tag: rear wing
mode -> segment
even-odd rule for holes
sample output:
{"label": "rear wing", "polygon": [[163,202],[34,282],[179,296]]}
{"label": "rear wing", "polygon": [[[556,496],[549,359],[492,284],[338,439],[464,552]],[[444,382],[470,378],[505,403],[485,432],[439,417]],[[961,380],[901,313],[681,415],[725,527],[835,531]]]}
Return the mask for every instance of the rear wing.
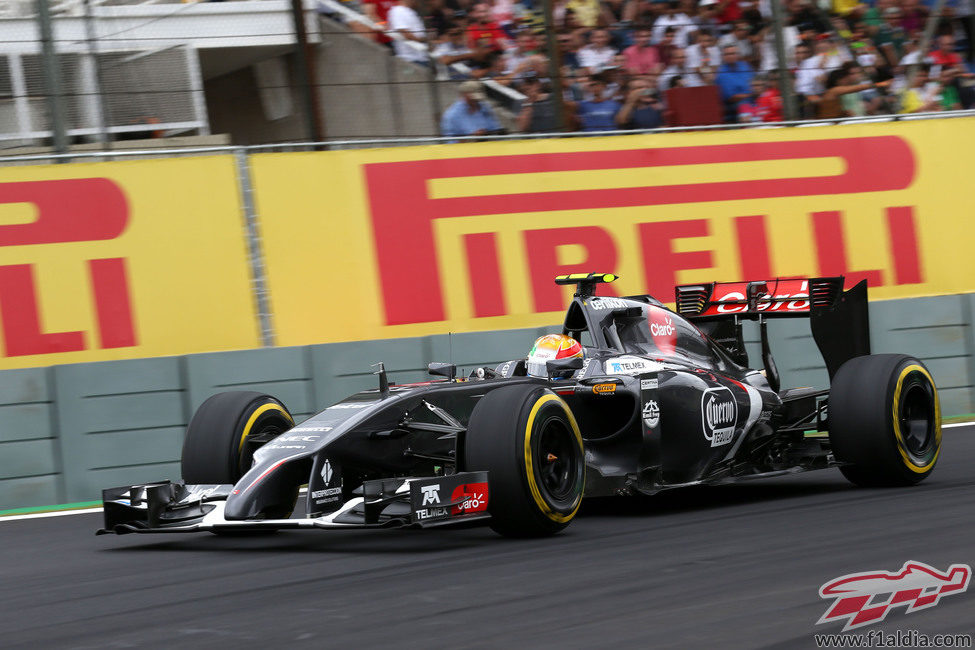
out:
{"label": "rear wing", "polygon": [[823,277],[819,278],[788,278],[762,281],[742,282],[715,282],[704,284],[676,286],[675,290],[676,298],[676,311],[683,316],[692,320],[720,318],[732,315],[754,320],[760,315],[767,317],[798,317],[809,316],[814,308],[831,308],[843,292],[844,277]]}
{"label": "rear wing", "polygon": [[748,365],[742,334],[742,320],[759,320],[763,352],[768,367],[770,356],[765,321],[772,318],[809,317],[812,335],[823,357],[831,380],[842,364],[854,357],[870,354],[869,319],[866,280],[844,292],[844,277],[792,278],[745,282],[719,282],[676,286],[676,312],[690,320],[728,351],[737,362]]}

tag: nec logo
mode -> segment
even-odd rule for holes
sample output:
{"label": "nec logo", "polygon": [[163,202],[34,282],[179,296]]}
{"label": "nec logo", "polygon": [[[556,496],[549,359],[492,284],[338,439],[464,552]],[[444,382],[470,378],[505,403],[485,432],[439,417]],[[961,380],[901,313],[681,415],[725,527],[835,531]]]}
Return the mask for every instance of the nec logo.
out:
{"label": "nec logo", "polygon": [[[0,247],[48,245],[114,240],[119,237],[128,225],[129,207],[122,189],[114,182],[106,178],[75,179],[0,183]],[[34,264],[0,265],[0,324],[3,332],[4,352],[7,357],[80,351],[94,347],[86,342],[86,331],[43,332]],[[85,260],[85,274],[72,282],[86,282],[91,292],[97,325],[97,347],[104,349],[135,346],[136,342],[125,258],[109,257]],[[34,219],[18,223],[9,223],[3,216],[23,211],[26,205]]]}
{"label": "nec logo", "polygon": [[[365,172],[387,325],[442,321],[447,317],[434,220],[483,216],[590,210],[596,225],[527,229],[517,233],[526,251],[534,312],[558,311],[564,307],[561,290],[550,281],[556,274],[620,267],[623,237],[636,242],[645,290],[663,300],[671,300],[680,271],[715,268],[716,250],[687,250],[680,240],[714,236],[717,222],[709,217],[642,221],[638,211],[612,225],[597,212],[605,209],[795,197],[830,197],[907,189],[915,180],[916,160],[908,141],[895,135],[667,148],[653,148],[440,159],[365,164]],[[808,270],[807,275],[845,275],[851,285],[866,277],[873,286],[923,283],[914,206],[880,207],[885,235],[878,243],[889,252],[890,268],[856,270],[848,255],[843,211],[815,209],[807,212],[817,268]],[[473,317],[506,315],[510,309],[502,280],[501,235],[497,232],[477,232],[460,235]],[[808,247],[808,241],[772,241],[767,215],[744,212],[730,220],[742,277],[777,277],[771,261],[798,246]],[[746,164],[771,162],[785,169],[780,178],[750,178],[744,171],[740,180],[702,180],[689,170],[686,183],[653,185],[655,168],[722,163]],[[638,185],[587,189],[533,189],[530,174],[622,171],[645,170],[646,181]],[[790,176],[789,161],[839,161],[839,173]],[[480,184],[470,195],[433,195],[432,183],[447,179],[469,179]],[[516,178],[530,179],[510,192],[492,190],[492,180]],[[559,251],[567,247],[582,251],[582,261],[564,264]],[[416,300],[416,286],[423,287],[424,300]],[[612,293],[612,285],[600,285],[600,293]]]}

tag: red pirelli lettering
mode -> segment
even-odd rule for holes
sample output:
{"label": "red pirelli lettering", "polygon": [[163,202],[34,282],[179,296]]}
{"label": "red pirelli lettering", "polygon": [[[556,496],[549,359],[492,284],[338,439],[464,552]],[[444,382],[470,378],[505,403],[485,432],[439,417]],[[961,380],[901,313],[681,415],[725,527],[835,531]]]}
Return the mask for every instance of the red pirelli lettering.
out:
{"label": "red pirelli lettering", "polygon": [[645,282],[649,293],[661,300],[670,300],[674,293],[674,288],[677,283],[677,271],[712,267],[712,255],[710,250],[674,252],[673,240],[684,238],[706,237],[709,233],[709,225],[706,219],[687,220],[646,223],[639,225],[640,240],[643,246]]}
{"label": "red pirelli lettering", "polygon": [[[111,240],[119,237],[128,225],[129,210],[124,191],[113,181],[106,178],[77,179],[0,183],[0,204],[31,204],[37,217],[26,223],[0,225],[0,247],[55,244]],[[86,349],[84,331],[43,333],[32,264],[0,267],[0,319],[6,356],[22,356],[80,351]],[[121,258],[87,260],[88,272],[97,322],[100,348],[127,347],[137,345],[125,261]]]}
{"label": "red pirelli lettering", "polygon": [[8,246],[106,240],[117,238],[125,229],[128,219],[128,206],[124,193],[116,183],[106,178],[87,178],[59,180],[0,183],[0,204],[26,203],[35,206],[37,218],[30,223],[0,225],[0,246]]}
{"label": "red pirelli lettering", "polygon": [[[561,287],[551,282],[555,276],[597,268],[604,269],[617,269],[617,251],[611,236],[605,229],[595,226],[578,227],[523,231],[530,272],[530,280],[533,291],[535,312],[563,310],[564,302]],[[559,264],[558,259],[558,248],[573,245],[581,247],[586,253],[585,259],[573,264]],[[617,295],[611,284],[598,285],[600,295]]]}
{"label": "red pirelli lettering", "polygon": [[506,311],[496,239],[496,233],[475,233],[464,236],[474,307],[475,317],[483,317],[503,315]]}
{"label": "red pirelli lettering", "polygon": [[4,353],[9,357],[79,351],[85,349],[84,333],[79,331],[44,333],[41,328],[36,289],[31,265],[0,266],[0,318],[3,324]]}
{"label": "red pirelli lettering", "polygon": [[[373,221],[380,276],[388,325],[444,320],[445,314],[433,230],[433,220],[484,215],[661,205],[783,197],[836,195],[906,189],[914,180],[916,163],[909,143],[895,135],[857,138],[719,145],[695,147],[638,149],[591,152],[554,153],[427,160],[368,164],[363,167]],[[567,189],[554,191],[434,198],[428,192],[429,180],[479,176],[489,188],[492,175],[646,168],[707,164],[839,158],[844,172],[832,175],[658,185],[651,185],[649,173],[647,185],[601,189]],[[413,286],[424,286],[425,300],[415,300]],[[758,226],[748,220],[739,226],[749,232]],[[839,259],[829,258],[826,262],[834,267]]]}

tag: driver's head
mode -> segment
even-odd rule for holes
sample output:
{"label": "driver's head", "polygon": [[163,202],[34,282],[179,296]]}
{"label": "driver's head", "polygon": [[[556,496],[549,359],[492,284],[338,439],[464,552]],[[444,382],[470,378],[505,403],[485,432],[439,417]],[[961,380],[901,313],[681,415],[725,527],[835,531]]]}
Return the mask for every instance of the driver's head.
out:
{"label": "driver's head", "polygon": [[571,337],[561,334],[551,334],[540,337],[536,340],[528,355],[527,362],[527,371],[529,375],[537,377],[548,377],[546,363],[551,360],[569,358],[584,358],[584,352],[580,343]]}

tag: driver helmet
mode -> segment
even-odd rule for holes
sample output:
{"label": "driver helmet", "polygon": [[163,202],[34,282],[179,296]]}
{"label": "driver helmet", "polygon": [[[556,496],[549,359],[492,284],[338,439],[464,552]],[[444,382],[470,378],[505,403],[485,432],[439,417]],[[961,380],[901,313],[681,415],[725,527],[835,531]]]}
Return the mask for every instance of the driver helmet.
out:
{"label": "driver helmet", "polygon": [[546,362],[551,360],[569,358],[584,358],[584,351],[582,345],[572,337],[562,334],[550,334],[541,337],[536,340],[528,355],[527,362],[527,371],[530,376],[539,377],[548,377]]}

